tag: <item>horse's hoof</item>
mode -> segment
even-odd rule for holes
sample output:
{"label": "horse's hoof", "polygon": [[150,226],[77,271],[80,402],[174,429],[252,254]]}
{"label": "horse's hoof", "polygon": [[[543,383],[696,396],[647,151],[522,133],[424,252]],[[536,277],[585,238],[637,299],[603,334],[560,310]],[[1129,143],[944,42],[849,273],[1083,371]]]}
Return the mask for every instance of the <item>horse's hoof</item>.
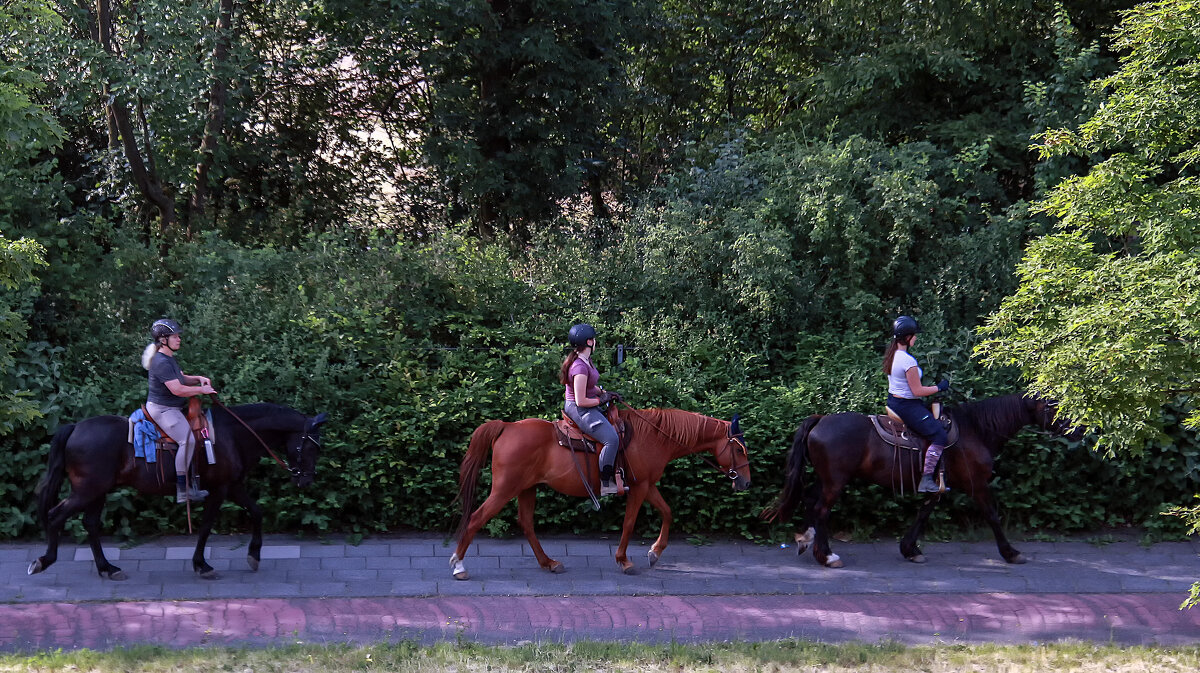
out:
{"label": "horse's hoof", "polygon": [[256,572],[259,570],[260,560],[251,556],[247,556],[247,562],[249,567],[252,571]]}
{"label": "horse's hoof", "polygon": [[1010,558],[1006,559],[1007,562],[1011,564],[1024,564],[1029,560],[1019,553]]}
{"label": "horse's hoof", "polygon": [[463,580],[468,580],[470,577],[469,573],[465,570],[453,573],[454,579],[462,581]]}
{"label": "horse's hoof", "polygon": [[622,572],[627,575],[631,575],[636,573],[636,567],[632,562],[629,561],[617,562]]}
{"label": "horse's hoof", "polygon": [[551,573],[557,574],[561,574],[567,572],[564,564],[557,561],[553,561],[547,568]]}
{"label": "horse's hoof", "polygon": [[41,572],[45,569],[42,564],[42,560],[39,558],[30,564],[27,570],[27,574],[30,575],[36,574]]}
{"label": "horse's hoof", "polygon": [[210,568],[206,570],[198,569],[197,568],[196,572],[202,579],[209,580],[215,580],[220,578],[219,573],[214,569]]}
{"label": "horse's hoof", "polygon": [[652,568],[656,565],[660,558],[660,554],[651,549],[648,553],[649,563]]}
{"label": "horse's hoof", "polygon": [[908,557],[907,558],[908,561],[919,564],[922,564],[926,562],[926,557],[922,554],[916,554],[916,555]]}
{"label": "horse's hoof", "polygon": [[831,554],[824,563],[825,567],[832,568],[840,568],[844,567],[844,563],[837,554]]}

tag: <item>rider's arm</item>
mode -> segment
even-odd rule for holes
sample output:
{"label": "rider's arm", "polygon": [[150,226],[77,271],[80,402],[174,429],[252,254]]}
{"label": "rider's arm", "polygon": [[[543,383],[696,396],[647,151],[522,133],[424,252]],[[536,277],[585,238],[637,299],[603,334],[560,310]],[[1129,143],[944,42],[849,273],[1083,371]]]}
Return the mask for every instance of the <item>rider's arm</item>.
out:
{"label": "rider's arm", "polygon": [[594,398],[587,398],[586,393],[588,376],[585,374],[577,374],[571,379],[577,407],[586,408],[598,406],[600,403],[598,399]]}
{"label": "rider's arm", "polygon": [[915,366],[909,368],[905,373],[909,387],[913,394],[918,397],[926,397],[940,392],[937,386],[925,386],[920,382],[919,368]]}
{"label": "rider's arm", "polygon": [[200,383],[196,385],[187,385],[178,379],[172,379],[164,382],[165,387],[176,397],[190,397],[205,394],[210,394],[215,392],[210,384]]}

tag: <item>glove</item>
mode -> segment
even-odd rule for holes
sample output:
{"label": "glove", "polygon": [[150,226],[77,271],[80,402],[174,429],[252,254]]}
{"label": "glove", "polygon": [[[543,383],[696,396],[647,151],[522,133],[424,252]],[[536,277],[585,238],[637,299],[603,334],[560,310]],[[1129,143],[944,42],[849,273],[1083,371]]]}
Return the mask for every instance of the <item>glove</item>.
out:
{"label": "glove", "polygon": [[610,397],[610,401],[615,402],[624,402],[623,397],[619,393],[610,391],[606,391]]}
{"label": "glove", "polygon": [[938,382],[936,386],[939,392],[943,392],[947,391],[950,387],[950,383],[947,379],[943,379]]}
{"label": "glove", "polygon": [[613,400],[613,394],[607,391],[601,391],[597,397],[600,407],[608,404]]}

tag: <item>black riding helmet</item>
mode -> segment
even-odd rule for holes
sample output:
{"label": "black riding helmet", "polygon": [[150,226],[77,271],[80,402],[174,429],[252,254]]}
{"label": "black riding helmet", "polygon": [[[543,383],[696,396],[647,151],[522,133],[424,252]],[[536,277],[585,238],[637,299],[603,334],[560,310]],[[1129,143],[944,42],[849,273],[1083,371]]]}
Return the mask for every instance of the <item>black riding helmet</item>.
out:
{"label": "black riding helmet", "polygon": [[156,340],[173,335],[182,334],[182,330],[178,323],[170,319],[164,318],[154,322],[150,330],[152,338]]}
{"label": "black riding helmet", "polygon": [[568,341],[570,345],[576,348],[582,348],[586,346],[588,340],[596,339],[596,332],[589,324],[576,324],[570,328],[568,336]]}
{"label": "black riding helmet", "polygon": [[919,333],[922,331],[917,321],[913,318],[906,315],[901,315],[894,321],[893,328],[893,332],[894,338],[898,339]]}

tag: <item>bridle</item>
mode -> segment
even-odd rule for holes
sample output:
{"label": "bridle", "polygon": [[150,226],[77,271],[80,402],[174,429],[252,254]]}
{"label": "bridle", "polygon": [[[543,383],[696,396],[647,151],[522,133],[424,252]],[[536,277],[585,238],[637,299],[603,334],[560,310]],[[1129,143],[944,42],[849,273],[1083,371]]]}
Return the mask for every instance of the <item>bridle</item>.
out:
{"label": "bridle", "polygon": [[[281,459],[251,426],[225,405],[214,394],[209,396],[214,404],[221,407],[250,432],[276,463],[291,474],[293,478],[298,480],[304,477],[315,477],[315,471],[303,472],[301,467],[303,463],[303,452],[306,444],[310,442],[315,445],[319,452],[323,447],[321,442],[313,433],[313,428],[319,427],[306,417],[303,433],[296,451],[295,466],[290,466],[287,461]],[[285,451],[285,459],[288,452]]]}

